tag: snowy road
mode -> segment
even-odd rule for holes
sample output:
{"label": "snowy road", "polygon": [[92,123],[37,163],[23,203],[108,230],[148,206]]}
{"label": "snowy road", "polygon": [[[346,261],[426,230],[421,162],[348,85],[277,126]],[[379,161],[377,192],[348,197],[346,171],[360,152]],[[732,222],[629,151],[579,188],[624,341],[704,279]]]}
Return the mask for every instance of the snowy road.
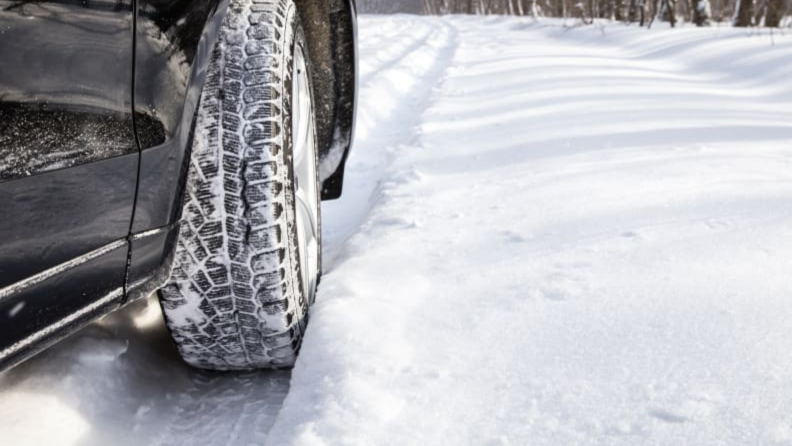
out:
{"label": "snowy road", "polygon": [[182,366],[168,340],[157,305],[142,303],[110,317],[0,377],[0,444],[307,444],[792,444],[792,181],[792,36],[728,29],[642,30],[619,25],[568,29],[555,22],[535,23],[513,19],[361,18],[361,99],[356,143],[342,200],[324,205],[325,274],[300,359],[292,373],[208,374]]}

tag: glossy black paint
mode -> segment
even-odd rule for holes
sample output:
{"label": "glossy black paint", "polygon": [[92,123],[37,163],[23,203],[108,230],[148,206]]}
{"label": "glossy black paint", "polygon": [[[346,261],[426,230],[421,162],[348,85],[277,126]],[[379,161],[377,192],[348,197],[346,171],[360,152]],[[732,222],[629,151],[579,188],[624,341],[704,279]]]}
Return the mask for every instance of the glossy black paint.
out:
{"label": "glossy black paint", "polygon": [[[209,58],[229,0],[0,0],[0,370],[11,366],[98,317],[136,299],[145,297],[166,281],[172,263],[195,116]],[[308,38],[316,94],[321,157],[335,160],[322,191],[324,200],[340,196],[344,165],[354,130],[357,66],[355,9],[354,0],[295,0]]]}
{"label": "glossy black paint", "polygon": [[[129,246],[122,241],[129,235],[140,156],[134,134],[131,91],[134,17],[132,0],[0,0],[0,328],[0,368],[10,365],[35,352],[97,314],[121,303]],[[87,254],[109,244],[116,248],[100,257],[83,262]],[[113,293],[119,294],[112,304],[100,300]]]}
{"label": "glossy black paint", "polygon": [[[0,298],[0,325],[2,332],[0,339],[0,371],[12,366],[35,354],[89,322],[120,307],[123,299],[123,282],[128,256],[127,244],[123,243],[120,247],[70,269],[66,273],[58,274],[11,295]],[[96,303],[106,297],[110,298],[105,302]]]}
{"label": "glossy black paint", "polygon": [[179,232],[179,225],[175,224],[168,227],[133,236],[131,240],[131,254],[125,289],[125,303],[146,297],[164,285],[169,276],[174,258],[176,244]]}
{"label": "glossy black paint", "polygon": [[29,177],[0,184],[0,208],[2,215],[0,223],[0,290],[8,286],[118,240],[128,237],[136,179],[137,155],[127,155],[110,159]]}
{"label": "glossy black paint", "polygon": [[[83,2],[69,0],[31,1],[0,0],[0,161],[0,233],[3,237],[0,247],[0,288],[126,236],[132,212],[138,162],[135,155],[137,148],[134,138],[130,91],[132,43],[130,38],[133,27],[132,0]],[[99,161],[119,156],[118,160],[108,163]],[[57,170],[72,166],[72,171]]]}
{"label": "glossy black paint", "polygon": [[54,108],[47,103],[12,103],[0,102],[0,157],[4,166],[0,173],[0,182],[22,178],[39,173],[65,168],[115,156],[136,152],[133,128],[128,116],[91,111],[70,109],[64,106]]}
{"label": "glossy black paint", "polygon": [[0,115],[0,163],[0,182],[26,177],[43,171],[87,163],[138,151],[134,140],[130,89],[133,21],[132,0],[93,0],[84,2],[73,0],[0,0]]}
{"label": "glossy black paint", "polygon": [[[356,8],[354,0],[295,0],[303,25],[309,49],[314,98],[316,104],[317,132],[320,160],[320,175],[323,182],[321,190],[323,200],[339,198],[342,190],[344,168],[352,142],[354,130],[357,93],[357,71],[358,67],[356,37],[357,33]],[[325,173],[329,168],[333,171]]]}
{"label": "glossy black paint", "polygon": [[[0,370],[12,366],[104,312],[118,307],[124,297],[121,291],[113,305],[108,303],[95,308],[71,322],[59,325],[65,318],[89,307],[102,297],[123,288],[129,252],[128,245],[125,241],[129,230],[136,179],[137,154],[124,156],[37,175],[0,184],[0,207],[3,213],[0,220],[0,303]],[[94,259],[82,260],[86,254],[109,245],[113,243],[114,249]],[[24,341],[43,332],[33,343]]]}
{"label": "glossy black paint", "polygon": [[[137,134],[142,148],[140,176],[133,232],[170,225],[177,221],[181,206],[181,187],[191,144],[192,126],[211,52],[229,0],[138,0],[135,82],[135,115],[137,124],[142,116],[147,118],[147,126],[137,125]],[[354,0],[295,0],[304,24],[311,57],[314,91],[317,101],[328,106],[317,106],[317,130],[320,143],[320,157],[338,159],[338,164],[322,185],[322,199],[334,199],[341,195],[345,163],[351,146],[354,129],[357,89],[356,10]]]}
{"label": "glossy black paint", "polygon": [[147,116],[152,124],[145,126],[137,125],[137,132],[141,148],[141,168],[133,233],[170,225],[176,222],[181,208],[181,188],[191,145],[192,126],[211,53],[229,0],[138,0],[137,39],[135,74],[135,102],[136,116]]}

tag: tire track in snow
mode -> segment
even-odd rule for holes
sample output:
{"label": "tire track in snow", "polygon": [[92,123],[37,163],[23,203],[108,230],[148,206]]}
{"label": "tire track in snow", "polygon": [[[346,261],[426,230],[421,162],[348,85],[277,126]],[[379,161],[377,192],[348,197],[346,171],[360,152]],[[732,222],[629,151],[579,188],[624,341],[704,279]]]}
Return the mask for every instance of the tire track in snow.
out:
{"label": "tire track in snow", "polygon": [[[378,192],[389,178],[388,169],[401,150],[419,145],[419,125],[424,111],[432,105],[436,89],[443,83],[459,45],[457,29],[449,21],[442,19],[424,20],[420,23],[431,23],[432,29],[421,45],[417,43],[410,45],[411,51],[404,51],[399,58],[392,58],[375,70],[376,74],[366,79],[360,87],[360,101],[354,149],[347,165],[344,193],[339,200],[323,203],[323,262],[326,276],[332,275],[336,260],[346,247],[348,239],[359,232],[380,200]],[[299,408],[299,412],[289,411],[279,413],[266,444],[279,445],[282,438],[277,434],[279,421],[285,426],[303,421],[309,423],[318,407],[305,407],[298,403],[287,406]],[[359,36],[361,42],[366,42],[368,32],[375,30],[380,22],[389,22],[386,18],[367,17],[361,28]],[[324,296],[320,285],[315,310],[319,310]],[[300,385],[300,375],[292,375],[293,385]],[[302,360],[298,358],[295,370],[300,369]],[[309,328],[306,339],[312,336]],[[408,27],[405,32],[411,33],[412,29]],[[283,405],[288,405],[288,395]],[[302,395],[296,397],[298,402]]]}
{"label": "tire track in snow", "polygon": [[[377,57],[376,53],[370,58],[386,60],[371,72],[360,87],[360,97],[365,99],[359,105],[354,148],[347,166],[343,196],[337,201],[323,203],[323,252],[325,272],[331,271],[335,260],[348,238],[352,236],[366,219],[375,202],[375,195],[389,165],[404,144],[416,145],[417,141],[417,130],[422,112],[431,105],[432,92],[442,81],[458,45],[456,29],[445,20],[436,20],[429,25],[427,20],[418,23],[431,29],[427,35],[416,39],[396,56]],[[360,29],[360,42],[366,42],[367,33],[376,31],[379,23],[388,20],[378,17],[367,17]],[[411,26],[398,31],[411,33],[415,30]],[[386,46],[380,53],[387,53],[392,50]]]}
{"label": "tire track in snow", "polygon": [[[381,73],[395,66],[417,50],[426,44],[429,39],[434,35],[436,30],[424,24],[415,24],[420,26],[421,29],[408,28],[407,30],[402,29],[394,36],[389,36],[397,40],[384,45],[387,50],[383,51],[381,44],[380,49],[372,59],[376,59],[381,62],[372,69],[366,69],[366,66],[361,67],[360,79],[360,83],[364,85],[368,84],[371,80]],[[398,52],[394,55],[389,54],[393,48]],[[362,62],[365,64],[369,61],[365,60]],[[408,34],[401,34],[405,32],[406,30]]]}
{"label": "tire track in snow", "polygon": [[[700,145],[701,136],[668,129],[657,138],[631,137],[629,131],[652,116],[616,114],[611,85],[628,86],[635,105],[654,93],[650,111],[669,105],[654,121],[661,127],[687,111],[678,106],[691,98],[672,96],[657,83],[669,73],[635,69],[637,62],[606,54],[600,68],[584,58],[592,53],[590,29],[574,30],[566,41],[554,29],[539,31],[515,19],[454,18],[446,22],[459,27],[459,43],[452,66],[421,117],[424,125],[404,135],[422,150],[400,150],[398,140],[375,130],[383,142],[396,141],[391,153],[367,139],[356,147],[391,157],[379,175],[360,228],[325,281],[287,399],[267,441],[273,444],[540,444],[733,443],[745,439],[789,441],[791,429],[783,408],[788,364],[781,353],[788,344],[789,287],[783,269],[789,262],[788,242],[789,160],[781,138],[765,143],[754,133],[748,145],[711,124],[734,114],[715,95],[703,96],[699,124],[710,129],[718,146]],[[415,166],[424,175],[421,182],[405,181],[396,168]],[[700,81],[692,69],[672,76],[675,87]],[[500,62],[504,55],[522,56],[521,71]],[[561,54],[566,59],[551,67],[541,57]],[[535,110],[539,100],[565,110]],[[592,94],[583,101],[574,87],[582,85]],[[639,33],[630,29],[622,45]],[[483,99],[494,107],[480,111]]]}

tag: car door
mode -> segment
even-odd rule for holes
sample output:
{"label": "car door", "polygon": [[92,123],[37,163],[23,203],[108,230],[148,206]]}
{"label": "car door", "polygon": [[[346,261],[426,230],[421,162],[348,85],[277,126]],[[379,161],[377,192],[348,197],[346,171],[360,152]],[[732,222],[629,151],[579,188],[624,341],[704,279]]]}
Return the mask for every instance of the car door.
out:
{"label": "car door", "polygon": [[135,138],[132,112],[134,15],[132,0],[0,0],[0,328],[0,368],[49,342],[57,339],[74,327],[122,302],[128,252],[128,239],[136,190],[139,153]]}

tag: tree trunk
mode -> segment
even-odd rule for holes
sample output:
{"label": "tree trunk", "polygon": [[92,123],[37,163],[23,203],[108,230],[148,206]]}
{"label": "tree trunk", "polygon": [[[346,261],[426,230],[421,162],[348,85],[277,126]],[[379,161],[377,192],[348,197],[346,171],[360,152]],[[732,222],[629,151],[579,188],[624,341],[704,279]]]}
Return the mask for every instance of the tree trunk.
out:
{"label": "tree trunk", "polygon": [[651,18],[649,18],[649,21],[647,25],[648,28],[652,28],[651,27],[660,12],[661,6],[661,0],[655,0],[651,3],[651,7],[650,14],[647,15]]}
{"label": "tree trunk", "polygon": [[537,4],[536,0],[528,0],[526,9],[525,14],[529,16],[534,18],[538,16],[538,13]]}
{"label": "tree trunk", "polygon": [[632,23],[638,21],[639,17],[638,12],[639,0],[631,0],[628,7],[627,22]]}
{"label": "tree trunk", "polygon": [[784,10],[784,0],[767,0],[767,6],[764,24],[767,27],[779,27]]}
{"label": "tree trunk", "polygon": [[672,28],[676,26],[676,0],[663,0],[663,19],[669,23]]}
{"label": "tree trunk", "polygon": [[593,23],[594,21],[597,16],[598,11],[598,7],[597,0],[588,0],[588,7],[589,23]]}
{"label": "tree trunk", "polygon": [[734,26],[739,27],[749,27],[753,25],[754,5],[754,0],[737,0],[737,4],[735,10]]}
{"label": "tree trunk", "polygon": [[624,21],[625,17],[625,4],[624,0],[616,0],[616,3],[615,20],[622,21]]}
{"label": "tree trunk", "polygon": [[605,14],[606,18],[610,19],[611,20],[615,20],[616,18],[616,14],[617,4],[616,0],[608,0],[606,13]]}
{"label": "tree trunk", "polygon": [[711,12],[711,6],[709,0],[695,0],[694,4],[693,13],[693,21],[695,25],[700,27],[705,26],[710,26]]}
{"label": "tree trunk", "polygon": [[645,25],[646,9],[646,0],[630,0],[627,19],[629,23],[633,23],[638,22],[640,27]]}
{"label": "tree trunk", "polygon": [[678,5],[677,11],[679,15],[685,17],[685,21],[692,22],[693,10],[694,8],[692,4],[691,0],[682,0]]}

